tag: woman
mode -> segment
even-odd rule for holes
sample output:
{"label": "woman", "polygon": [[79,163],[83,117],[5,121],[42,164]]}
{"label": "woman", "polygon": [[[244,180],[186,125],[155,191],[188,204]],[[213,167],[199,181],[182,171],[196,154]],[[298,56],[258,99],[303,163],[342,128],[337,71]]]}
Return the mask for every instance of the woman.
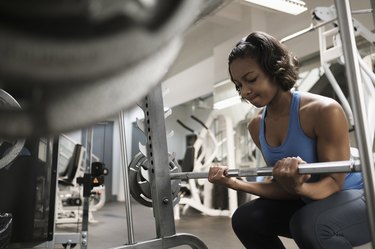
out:
{"label": "woman", "polygon": [[301,249],[318,248],[327,248],[344,249],[370,242],[365,200],[363,194],[363,186],[361,173],[338,173],[314,175],[298,175],[298,164],[307,163],[350,160],[350,149],[348,131],[348,123],[342,108],[335,100],[315,94],[293,91],[292,89],[298,77],[297,59],[291,55],[284,45],[271,36],[261,32],[254,32],[239,42],[230,53],[228,61],[230,77],[242,99],[259,108],[264,107],[262,112],[250,121],[248,127],[251,137],[261,151],[268,166],[273,166],[273,180],[266,182],[248,182],[226,176],[227,166],[214,165],[210,168],[209,175],[210,182],[224,185],[235,190],[250,193],[260,197],[239,207],[233,215],[232,224],[235,233],[246,248],[268,248],[272,249],[285,248],[278,236],[293,238]]}

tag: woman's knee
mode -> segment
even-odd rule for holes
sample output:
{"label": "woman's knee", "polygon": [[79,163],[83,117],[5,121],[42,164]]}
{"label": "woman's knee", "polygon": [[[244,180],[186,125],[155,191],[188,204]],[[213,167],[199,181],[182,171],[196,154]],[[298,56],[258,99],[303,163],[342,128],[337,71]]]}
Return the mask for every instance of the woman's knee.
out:
{"label": "woman's knee", "polygon": [[289,226],[290,232],[293,238],[300,247],[303,244],[305,247],[303,248],[314,248],[312,247],[306,247],[307,244],[308,245],[316,244],[318,240],[319,239],[315,236],[317,235],[314,230],[315,230],[316,224],[316,218],[312,213],[305,211],[303,209],[296,212],[296,213],[292,218],[290,221]]}
{"label": "woman's knee", "polygon": [[243,230],[250,231],[257,231],[261,228],[261,224],[264,224],[266,219],[265,209],[261,208],[255,201],[251,201],[241,206],[236,210],[232,216],[232,225],[233,229],[235,232]]}
{"label": "woman's knee", "polygon": [[[252,224],[252,221],[248,220],[249,218],[247,213],[248,211],[243,207],[245,206],[240,206],[240,207],[236,209],[236,210],[233,214],[231,219],[232,223],[232,227],[233,229],[236,233],[242,230],[248,229],[246,227]],[[246,219],[245,217],[246,215]]]}

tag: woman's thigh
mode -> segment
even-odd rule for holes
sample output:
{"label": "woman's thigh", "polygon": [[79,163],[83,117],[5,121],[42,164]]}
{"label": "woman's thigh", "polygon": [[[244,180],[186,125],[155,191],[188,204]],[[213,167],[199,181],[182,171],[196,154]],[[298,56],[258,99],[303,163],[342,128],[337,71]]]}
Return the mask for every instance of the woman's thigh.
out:
{"label": "woman's thigh", "polygon": [[293,237],[297,244],[302,248],[349,248],[369,242],[370,238],[366,205],[362,190],[346,190],[335,194],[323,200],[311,202],[295,213],[290,223],[290,228]]}

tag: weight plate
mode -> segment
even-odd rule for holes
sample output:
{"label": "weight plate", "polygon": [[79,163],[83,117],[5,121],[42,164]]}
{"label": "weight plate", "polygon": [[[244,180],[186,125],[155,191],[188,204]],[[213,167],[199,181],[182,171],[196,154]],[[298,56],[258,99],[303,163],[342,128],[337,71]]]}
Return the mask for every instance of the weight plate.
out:
{"label": "weight plate", "polygon": [[35,1],[19,0],[0,4],[0,15],[5,18],[0,19],[0,78],[2,85],[14,89],[20,89],[30,94],[23,99],[24,106],[32,106],[20,112],[0,112],[0,133],[9,136],[49,135],[72,131],[113,117],[123,110],[131,108],[160,82],[177,57],[182,45],[183,33],[197,20],[220,5],[223,0],[213,0],[153,1],[149,8],[140,8],[144,3],[138,0],[129,1]]}
{"label": "weight plate", "polygon": [[[134,199],[144,206],[152,207],[152,197],[150,183],[148,177],[148,170],[149,166],[147,157],[142,154],[143,153],[138,153],[134,158],[129,165],[129,187],[130,193]],[[171,180],[171,187],[173,202],[174,205],[179,202],[180,180]],[[170,163],[169,164],[170,172],[173,173],[181,171],[180,167],[175,159],[169,156]]]}
{"label": "weight plate", "polygon": [[[0,138],[0,146],[4,144],[5,145],[9,147],[5,151],[3,155],[0,155],[0,169],[10,164],[19,154],[23,148],[25,143],[25,139],[10,139]],[[3,109],[21,109],[21,107],[17,101],[8,93],[0,88],[0,106],[5,108]]]}
{"label": "weight plate", "polygon": [[148,188],[150,189],[149,183],[146,179],[142,179],[142,174],[140,174],[141,169],[142,165],[146,164],[147,159],[145,156],[140,153],[138,153],[133,159],[129,165],[128,178],[129,176],[129,190],[132,197],[139,203],[143,205],[148,207],[152,207],[152,200],[144,195],[141,186],[143,185],[147,185],[148,183]]}

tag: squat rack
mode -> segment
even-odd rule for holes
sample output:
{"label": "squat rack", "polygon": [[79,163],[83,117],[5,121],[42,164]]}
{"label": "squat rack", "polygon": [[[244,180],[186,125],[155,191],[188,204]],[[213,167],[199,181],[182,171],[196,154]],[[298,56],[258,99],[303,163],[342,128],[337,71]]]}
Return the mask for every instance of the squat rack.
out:
{"label": "squat rack", "polygon": [[361,82],[361,77],[359,63],[356,51],[356,47],[350,5],[349,0],[335,0],[335,4],[337,11],[338,21],[341,35],[343,52],[345,60],[345,69],[349,84],[349,93],[351,98],[354,111],[353,113],[354,123],[356,124],[355,135],[358,146],[364,180],[364,190],[365,194],[372,241],[375,241],[375,183],[374,181],[375,177],[374,160],[371,145],[373,141],[369,141],[370,136],[368,133],[369,129],[366,117],[366,110],[363,98],[363,90]]}
{"label": "squat rack", "polygon": [[[169,164],[164,116],[162,90],[159,84],[155,90],[149,93],[141,104],[141,107],[145,114],[144,129],[147,140],[147,153],[150,164],[150,179],[157,238],[137,243],[134,240],[132,220],[128,213],[128,225],[129,244],[111,249],[134,248],[169,248],[181,245],[188,245],[195,249],[205,249],[208,247],[197,237],[190,234],[176,234],[173,211],[173,206],[170,179],[171,179],[169,168],[165,166]],[[345,69],[349,84],[349,92],[352,102],[354,123],[356,124],[355,135],[359,150],[361,168],[364,178],[365,194],[372,240],[375,241],[375,180],[374,157],[373,159],[370,137],[368,133],[368,124],[366,121],[366,110],[363,98],[363,92],[360,75],[359,63],[357,59],[356,48],[349,0],[335,0],[335,5],[337,10],[337,14],[341,37],[343,42],[342,47],[345,60]],[[125,200],[126,205],[130,205],[130,195],[125,193]],[[124,173],[124,178],[127,177],[127,165],[123,163]],[[123,122],[120,121],[120,134],[123,134],[124,128]],[[124,147],[121,152],[126,153]],[[121,146],[126,146],[122,141]],[[125,188],[125,192],[129,190]]]}
{"label": "squat rack", "polygon": [[[167,146],[162,90],[160,85],[159,85],[145,97],[140,106],[143,110],[145,115],[144,124],[144,130],[147,141],[147,153],[149,164],[149,175],[153,205],[153,211],[155,219],[157,238],[137,243],[134,239],[133,226],[131,214],[127,213],[127,224],[129,244],[111,249],[134,248],[170,248],[182,245],[188,245],[194,249],[207,249],[208,247],[197,237],[191,234],[181,233],[177,234],[174,221],[172,192],[171,188],[169,167],[165,167],[169,164],[169,159]],[[125,200],[126,210],[131,210],[129,188],[125,186]],[[123,115],[120,113],[120,135],[124,133]],[[127,164],[123,164],[124,179],[127,181]],[[126,145],[122,142],[121,154],[125,153],[126,149]],[[121,140],[124,140],[124,136],[121,135]],[[124,163],[124,157],[122,154]]]}

